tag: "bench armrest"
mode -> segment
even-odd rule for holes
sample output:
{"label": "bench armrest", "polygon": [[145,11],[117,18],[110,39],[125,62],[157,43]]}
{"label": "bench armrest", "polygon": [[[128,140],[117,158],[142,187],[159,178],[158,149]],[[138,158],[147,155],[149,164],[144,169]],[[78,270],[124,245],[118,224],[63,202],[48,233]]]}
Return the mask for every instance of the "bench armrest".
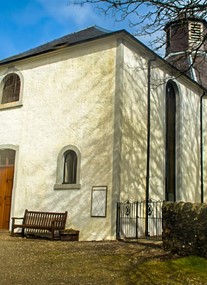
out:
{"label": "bench armrest", "polygon": [[25,217],[13,217],[10,219],[23,219]]}
{"label": "bench armrest", "polygon": [[17,220],[23,220],[25,218],[23,217],[12,217],[11,220],[12,218],[12,223],[16,222],[14,221]]}

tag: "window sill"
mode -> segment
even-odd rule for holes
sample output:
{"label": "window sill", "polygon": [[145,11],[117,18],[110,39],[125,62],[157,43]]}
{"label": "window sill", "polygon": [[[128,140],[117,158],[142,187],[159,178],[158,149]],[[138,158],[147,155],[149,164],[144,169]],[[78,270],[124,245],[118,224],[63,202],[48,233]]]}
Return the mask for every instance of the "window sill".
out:
{"label": "window sill", "polygon": [[1,104],[0,105],[0,110],[10,109],[13,108],[22,107],[23,106],[22,102],[18,101],[14,102],[7,103]]}
{"label": "window sill", "polygon": [[74,190],[79,189],[81,188],[81,184],[55,184],[54,186],[54,190]]}

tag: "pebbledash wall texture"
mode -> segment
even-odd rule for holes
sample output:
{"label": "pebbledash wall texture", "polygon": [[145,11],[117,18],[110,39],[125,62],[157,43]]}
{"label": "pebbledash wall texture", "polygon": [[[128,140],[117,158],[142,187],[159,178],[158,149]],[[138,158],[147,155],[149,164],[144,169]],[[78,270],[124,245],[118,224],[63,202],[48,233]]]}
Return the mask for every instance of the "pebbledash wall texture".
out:
{"label": "pebbledash wall texture", "polygon": [[[19,146],[15,167],[15,185],[13,192],[11,216],[22,216],[25,208],[36,210],[57,211],[68,210],[68,226],[80,230],[81,239],[100,239],[112,237],[111,226],[112,166],[113,154],[113,127],[114,117],[113,113],[114,105],[113,97],[115,86],[115,43],[102,42],[94,46],[90,44],[69,49],[63,52],[55,52],[52,56],[44,55],[35,59],[24,60],[15,64],[15,70],[23,79],[23,93],[22,106],[14,109],[2,110],[0,117],[7,123],[2,125],[1,132],[1,144],[9,144]],[[80,186],[72,185],[67,189],[56,186],[58,157],[59,153],[66,145],[70,149],[72,145],[80,150]],[[91,218],[91,192],[93,186],[104,186],[107,185],[107,216],[103,218]],[[13,72],[13,69],[3,67],[4,73]]]}
{"label": "pebbledash wall texture", "polygon": [[[166,85],[170,83],[174,88],[176,99],[176,130],[175,191],[177,200],[199,202],[201,198],[200,185],[201,168],[200,163],[200,99],[205,90],[186,76],[181,74],[174,68],[125,31],[107,32],[95,27],[68,36],[62,41],[61,39],[18,56],[0,61],[0,100],[0,159],[8,149],[15,151],[15,156],[12,195],[9,207],[6,226],[0,223],[1,228],[10,228],[10,217],[23,215],[25,209],[44,211],[68,211],[67,228],[72,228],[80,231],[80,240],[100,240],[116,238],[116,203],[120,201],[128,201],[144,200],[146,196],[147,178],[149,183],[149,198],[153,200],[166,200],[166,188]],[[2,95],[5,91],[5,77],[10,74],[17,74],[22,82],[18,99],[3,103]],[[11,164],[2,159],[1,166],[2,171]],[[7,189],[0,180],[1,193]],[[4,217],[4,209],[1,203],[0,208],[1,217]],[[147,176],[147,164],[150,170]],[[202,173],[206,179],[206,172]]]}

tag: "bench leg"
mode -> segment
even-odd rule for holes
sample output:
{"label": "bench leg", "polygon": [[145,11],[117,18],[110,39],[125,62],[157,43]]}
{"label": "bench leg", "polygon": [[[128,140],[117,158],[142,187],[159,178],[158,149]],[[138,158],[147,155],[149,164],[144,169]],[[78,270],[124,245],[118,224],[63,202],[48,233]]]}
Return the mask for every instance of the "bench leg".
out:
{"label": "bench leg", "polygon": [[14,234],[14,228],[12,224],[11,232],[11,236],[15,235]]}
{"label": "bench leg", "polygon": [[11,236],[15,235],[14,234],[14,230],[15,228],[14,223],[15,225],[14,219],[12,219],[12,223],[11,232]]}
{"label": "bench leg", "polygon": [[54,230],[52,228],[51,235],[51,240],[54,240]]}

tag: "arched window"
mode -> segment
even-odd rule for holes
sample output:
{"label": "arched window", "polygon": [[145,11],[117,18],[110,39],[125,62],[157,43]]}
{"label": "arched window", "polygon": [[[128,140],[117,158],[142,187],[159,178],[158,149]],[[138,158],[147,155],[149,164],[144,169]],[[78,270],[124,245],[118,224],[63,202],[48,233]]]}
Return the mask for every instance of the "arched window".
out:
{"label": "arched window", "polygon": [[3,80],[3,84],[2,95],[1,104],[2,104],[19,101],[20,91],[20,87],[21,83],[20,78],[16,73],[11,73],[7,75],[6,76]]}
{"label": "arched window", "polygon": [[15,150],[9,149],[0,149],[0,166],[5,166],[14,165],[15,159],[15,152],[16,154]]}
{"label": "arched window", "polygon": [[169,82],[166,87],[166,200],[169,201],[175,201],[176,199],[175,195],[176,175],[176,95],[175,90],[172,83]]}
{"label": "arched window", "polygon": [[74,184],[76,183],[77,167],[77,155],[74,150],[69,150],[64,153],[64,172],[63,183]]}
{"label": "arched window", "polygon": [[57,166],[56,183],[54,187],[55,190],[79,189],[81,188],[80,181],[80,165],[81,155],[79,150],[76,146],[72,145],[68,145],[68,146],[63,147],[58,156],[57,162]]}

